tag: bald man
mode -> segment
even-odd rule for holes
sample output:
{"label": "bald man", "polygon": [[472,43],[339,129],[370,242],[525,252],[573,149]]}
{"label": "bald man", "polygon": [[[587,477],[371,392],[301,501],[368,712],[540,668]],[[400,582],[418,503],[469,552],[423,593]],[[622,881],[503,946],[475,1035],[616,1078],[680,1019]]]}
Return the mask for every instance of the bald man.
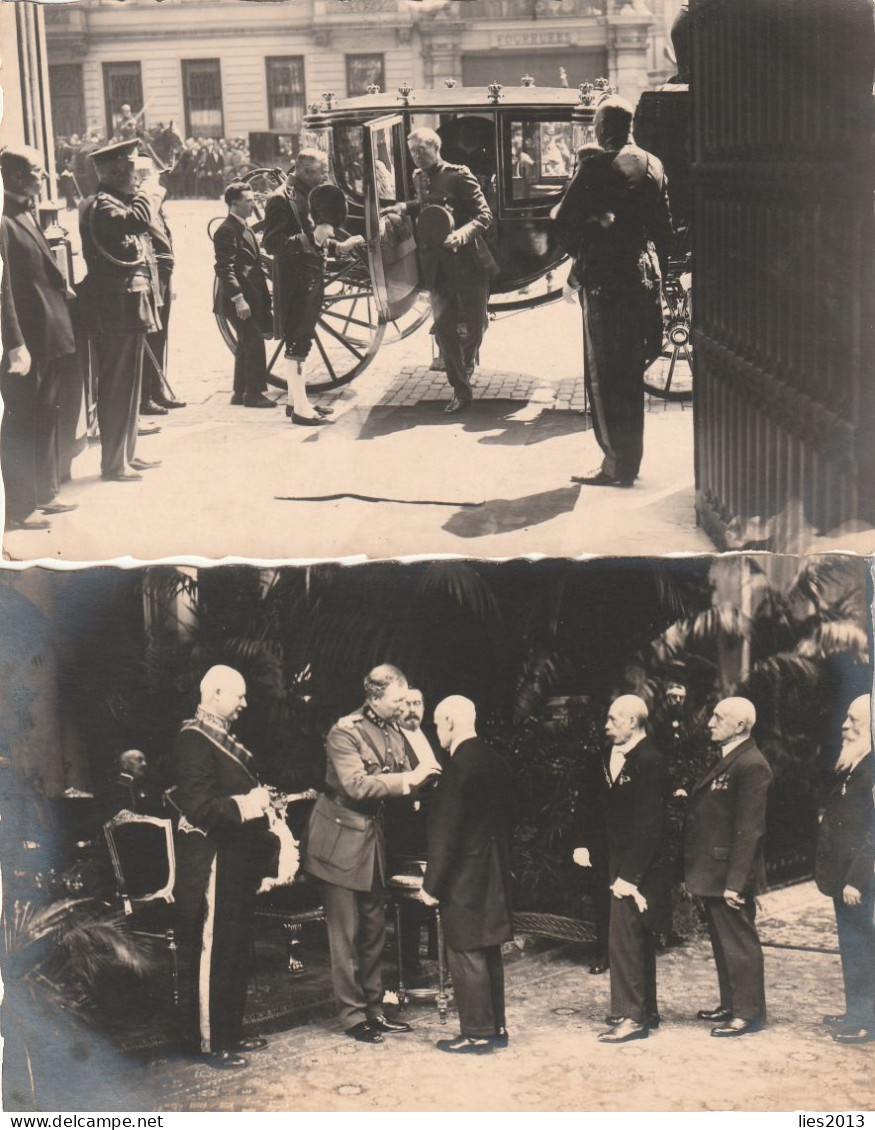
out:
{"label": "bald man", "polygon": [[511,903],[510,842],[511,779],[503,760],[477,735],[475,704],[463,696],[450,696],[437,705],[434,717],[440,745],[450,757],[431,803],[428,826],[428,860],[421,899],[427,906],[441,905],[450,972],[452,976],[461,1032],[455,1039],[437,1041],[440,1051],[458,1054],[485,1054],[508,1044],[501,944],[513,938]]}
{"label": "bald man", "polygon": [[875,1040],[875,878],[875,758],[872,751],[871,714],[869,696],[860,696],[851,703],[842,727],[842,745],[819,830],[815,874],[818,889],[834,901],[845,994],[845,1013],[824,1017],[824,1022],[833,1029],[833,1039],[839,1044],[859,1044]]}
{"label": "bald man", "polygon": [[[611,1011],[606,1020],[610,1027],[598,1036],[600,1042],[611,1044],[646,1038],[659,1023],[656,989],[656,939],[670,929],[670,897],[666,841],[666,806],[670,783],[664,761],[645,730],[649,708],[638,695],[622,695],[612,702],[604,729],[612,746],[604,761],[604,774],[608,788],[605,800],[605,824],[611,897],[609,932],[609,955],[611,986]],[[575,862],[582,862],[576,851]]]}
{"label": "bald man", "polygon": [[712,742],[720,748],[720,757],[690,791],[685,828],[684,868],[686,892],[702,899],[717,968],[720,1002],[716,1008],[699,1010],[698,1019],[712,1023],[711,1036],[735,1037],[761,1029],[766,1012],[762,950],[755,924],[757,894],[766,889],[764,853],[767,799],[772,779],[771,769],[750,735],[757,718],[752,702],[735,696],[718,702],[707,725]]}
{"label": "bald man", "polygon": [[266,815],[270,801],[268,790],[260,785],[251,753],[231,735],[230,728],[246,705],[246,684],[240,673],[226,665],[209,668],[200,685],[201,699],[194,718],[184,721],[173,750],[174,802],[180,813],[176,841],[177,874],[174,890],[180,963],[192,1041],[211,1066],[229,1070],[249,1065],[244,1053],[261,1050],[268,1042],[258,1036],[244,1039],[242,1029],[250,956],[254,901],[262,877],[275,873],[279,841],[269,829]]}

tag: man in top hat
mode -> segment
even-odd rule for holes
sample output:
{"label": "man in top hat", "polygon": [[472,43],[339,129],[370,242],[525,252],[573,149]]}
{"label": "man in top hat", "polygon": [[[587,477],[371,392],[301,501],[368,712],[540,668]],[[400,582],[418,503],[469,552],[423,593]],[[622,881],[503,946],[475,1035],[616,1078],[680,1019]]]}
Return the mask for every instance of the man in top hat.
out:
{"label": "man in top hat", "polygon": [[576,172],[554,214],[554,228],[560,241],[574,258],[574,273],[583,310],[585,354],[584,376],[593,414],[595,436],[604,456],[601,466],[572,479],[582,485],[631,487],[637,477],[643,453],[644,409],[644,371],[662,349],[661,280],[665,272],[672,234],[666,179],[660,160],[634,144],[631,134],[633,110],[626,100],[610,96],[599,104],[594,121],[598,146],[580,149]]}
{"label": "man in top hat", "polygon": [[37,509],[48,515],[72,510],[77,507],[55,502],[60,489],[60,432],[61,358],[76,352],[68,302],[68,286],[32,209],[45,176],[41,154],[31,147],[6,148],[0,156],[4,188],[3,216],[0,222],[5,292],[3,335],[4,354],[0,371],[0,384],[4,405],[0,453],[6,497],[6,527],[22,529],[48,529],[48,519],[31,517]]}
{"label": "man in top hat", "polygon": [[422,127],[413,130],[406,140],[416,169],[413,176],[416,201],[394,205],[390,210],[418,217],[426,206],[439,205],[451,214],[452,230],[440,247],[419,247],[423,284],[431,294],[435,336],[446,367],[447,378],[453,390],[453,398],[445,410],[450,414],[464,410],[474,400],[470,382],[487,324],[487,306],[490,279],[498,274],[498,268],[484,238],[494,219],[476,177],[467,166],[448,163],[441,157],[441,137],[433,130]]}
{"label": "man in top hat", "polygon": [[349,250],[364,242],[361,236],[337,241],[332,225],[315,221],[310,210],[309,197],[311,190],[328,182],[328,154],[314,148],[305,148],[300,151],[284,183],[271,194],[265,207],[263,242],[265,248],[274,258],[274,304],[282,335],[288,375],[290,408],[288,412],[293,423],[303,426],[319,426],[332,409],[311,405],[307,394],[304,365],[313,345],[315,328],[322,310],[326,253]]}
{"label": "man in top hat", "polygon": [[712,1023],[711,1036],[736,1037],[761,1029],[766,1015],[763,954],[756,927],[756,894],[766,889],[764,853],[767,798],[772,779],[771,769],[751,736],[757,718],[753,704],[743,697],[731,697],[717,702],[708,724],[712,742],[720,747],[720,757],[690,791],[685,828],[684,873],[686,892],[702,900],[715,958],[720,995],[718,1008],[699,1010],[698,1018]]}
{"label": "man in top hat", "polygon": [[819,829],[815,873],[817,889],[833,899],[845,991],[845,1013],[824,1016],[824,1022],[833,1029],[833,1039],[839,1044],[861,1044],[875,1040],[875,888],[875,758],[872,751],[870,696],[864,694],[850,704],[842,729],[842,749],[834,770],[832,784]]}
{"label": "man in top hat", "polygon": [[138,138],[107,145],[91,154],[99,179],[97,194],[86,203],[80,217],[82,249],[88,273],[80,289],[88,321],[92,347],[92,359],[97,369],[97,412],[101,443],[101,475],[106,481],[127,482],[142,479],[140,472],[158,464],[136,458],[137,426],[141,395],[145,335],[161,327],[158,269],[150,228],[165,193],[151,160],[148,173],[137,161]]}

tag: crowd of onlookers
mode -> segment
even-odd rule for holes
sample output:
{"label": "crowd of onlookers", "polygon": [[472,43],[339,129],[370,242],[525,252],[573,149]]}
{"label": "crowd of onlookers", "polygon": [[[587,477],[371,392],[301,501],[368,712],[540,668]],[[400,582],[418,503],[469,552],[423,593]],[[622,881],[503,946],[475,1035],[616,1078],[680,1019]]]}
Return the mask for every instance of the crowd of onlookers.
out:
{"label": "crowd of onlookers", "polygon": [[[172,125],[161,123],[137,133],[150,145],[161,162],[170,169],[166,179],[168,196],[179,198],[219,198],[227,185],[253,168],[247,140],[243,138],[182,138]],[[109,140],[93,132],[82,135],[74,134],[56,139],[55,155],[60,190],[69,208],[74,208],[80,200],[92,195],[96,189],[96,177],[90,157],[93,152],[111,141],[125,139],[125,131],[118,132]]]}

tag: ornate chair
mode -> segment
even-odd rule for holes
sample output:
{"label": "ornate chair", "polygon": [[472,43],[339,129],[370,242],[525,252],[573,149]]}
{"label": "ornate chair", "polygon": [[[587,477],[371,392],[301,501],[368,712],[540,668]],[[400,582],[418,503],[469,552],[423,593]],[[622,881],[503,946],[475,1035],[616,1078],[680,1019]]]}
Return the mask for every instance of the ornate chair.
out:
{"label": "ornate chair", "polygon": [[449,995],[443,925],[439,906],[430,909],[435,918],[437,935],[438,985],[436,989],[411,989],[405,986],[402,935],[402,909],[405,903],[418,902],[424,880],[425,862],[418,860],[399,857],[394,861],[395,866],[386,881],[387,894],[394,908],[396,949],[398,974],[398,1007],[403,1009],[409,999],[435,999],[441,1024],[446,1023]]}
{"label": "ornate chair", "polygon": [[171,820],[145,815],[139,815],[123,809],[105,823],[103,829],[109,852],[118,893],[125,915],[131,919],[132,934],[165,942],[170,958],[172,1000],[175,1008],[179,1003],[179,967],[173,915],[173,890],[175,879],[175,855]]}

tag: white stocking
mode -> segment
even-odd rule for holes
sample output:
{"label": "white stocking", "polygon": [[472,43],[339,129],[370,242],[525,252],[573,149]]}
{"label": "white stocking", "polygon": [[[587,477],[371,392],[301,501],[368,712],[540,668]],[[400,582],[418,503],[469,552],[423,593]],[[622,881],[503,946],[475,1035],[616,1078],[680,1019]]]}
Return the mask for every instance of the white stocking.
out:
{"label": "white stocking", "polygon": [[309,401],[306,388],[306,382],[301,361],[295,361],[289,378],[291,399],[294,413],[302,417],[313,418],[318,415]]}

